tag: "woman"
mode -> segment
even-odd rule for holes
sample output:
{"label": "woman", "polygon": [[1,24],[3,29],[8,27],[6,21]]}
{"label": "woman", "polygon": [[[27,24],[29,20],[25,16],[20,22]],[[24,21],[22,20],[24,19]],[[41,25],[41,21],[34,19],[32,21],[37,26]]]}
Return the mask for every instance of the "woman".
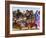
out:
{"label": "woman", "polygon": [[37,10],[35,14],[35,23],[37,24],[37,28],[41,27],[40,26],[40,11]]}

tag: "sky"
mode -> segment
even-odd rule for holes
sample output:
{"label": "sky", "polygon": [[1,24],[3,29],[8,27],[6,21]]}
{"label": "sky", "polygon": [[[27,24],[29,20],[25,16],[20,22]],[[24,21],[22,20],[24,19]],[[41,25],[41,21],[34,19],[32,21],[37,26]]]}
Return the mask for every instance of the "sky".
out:
{"label": "sky", "polygon": [[24,10],[28,10],[26,9],[31,10],[39,10],[41,8],[37,8],[27,7],[13,7],[13,11],[18,10],[16,9]]}
{"label": "sky", "polygon": [[18,9],[22,12],[23,11],[29,10],[33,10],[34,13],[36,10],[40,10],[40,8],[37,8],[33,7],[35,8],[29,7],[13,7],[12,10],[14,11]]}

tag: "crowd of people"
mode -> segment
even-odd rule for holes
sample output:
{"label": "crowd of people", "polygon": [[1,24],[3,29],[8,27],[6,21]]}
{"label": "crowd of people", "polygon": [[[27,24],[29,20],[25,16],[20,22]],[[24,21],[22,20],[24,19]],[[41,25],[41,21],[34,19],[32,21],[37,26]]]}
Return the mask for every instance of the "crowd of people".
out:
{"label": "crowd of people", "polygon": [[40,27],[40,11],[36,10],[34,14],[33,10],[28,10],[21,12],[21,10],[17,9],[19,10],[13,11],[13,28],[21,30],[25,30],[29,29],[27,30],[32,29],[40,29],[37,27]]}

